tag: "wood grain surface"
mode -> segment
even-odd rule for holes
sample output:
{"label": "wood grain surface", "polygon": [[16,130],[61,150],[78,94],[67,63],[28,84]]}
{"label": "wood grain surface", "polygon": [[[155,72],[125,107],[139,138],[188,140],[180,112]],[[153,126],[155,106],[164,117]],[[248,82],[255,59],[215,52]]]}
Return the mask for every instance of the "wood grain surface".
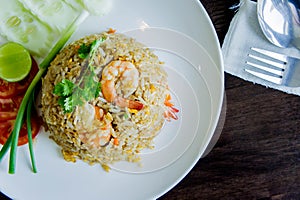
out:
{"label": "wood grain surface", "polygon": [[[226,117],[222,133],[217,143],[213,149],[205,158],[201,159],[184,179],[177,185],[159,199],[162,200],[194,200],[243,199],[280,200],[278,199],[296,200],[300,199],[300,96],[291,95],[248,82],[243,81],[242,79],[225,74]],[[216,29],[221,45],[235,11],[229,8],[240,2],[235,0],[201,0],[201,2],[209,14]],[[7,199],[1,194],[0,199]]]}

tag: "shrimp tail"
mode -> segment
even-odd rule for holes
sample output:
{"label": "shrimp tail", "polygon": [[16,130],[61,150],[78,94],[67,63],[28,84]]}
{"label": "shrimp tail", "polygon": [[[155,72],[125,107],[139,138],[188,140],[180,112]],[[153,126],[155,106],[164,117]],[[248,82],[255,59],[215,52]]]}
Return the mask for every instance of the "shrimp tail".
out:
{"label": "shrimp tail", "polygon": [[114,102],[117,104],[115,105],[117,105],[124,108],[126,107],[131,109],[140,110],[142,109],[144,105],[140,102],[138,101],[130,100],[123,98],[119,96],[117,98],[116,97]]}
{"label": "shrimp tail", "polygon": [[173,107],[168,107],[168,109],[164,112],[164,116],[169,122],[171,119],[171,118],[175,120],[179,119],[177,118],[179,117],[175,114],[179,112],[179,110]]}
{"label": "shrimp tail", "polygon": [[165,112],[164,111],[164,116],[169,122],[171,119],[171,118],[175,120],[179,119],[178,118],[177,114],[175,114],[179,112],[179,110],[173,106],[175,105],[169,101],[171,101],[171,97],[170,94],[167,94],[165,100],[165,102],[164,103],[167,108]]}
{"label": "shrimp tail", "polygon": [[137,101],[129,101],[129,108],[139,110],[143,109],[144,106],[141,102]]}

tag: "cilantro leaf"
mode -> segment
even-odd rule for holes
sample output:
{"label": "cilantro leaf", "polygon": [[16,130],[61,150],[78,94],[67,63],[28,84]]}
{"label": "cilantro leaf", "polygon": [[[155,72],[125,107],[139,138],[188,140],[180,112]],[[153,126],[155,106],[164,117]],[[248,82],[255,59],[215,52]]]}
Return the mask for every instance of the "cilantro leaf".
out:
{"label": "cilantro leaf", "polygon": [[65,107],[64,106],[65,97],[61,96],[60,98],[59,96],[58,103],[61,107]]}
{"label": "cilantro leaf", "polygon": [[64,107],[63,107],[65,112],[72,112],[74,105],[73,106],[73,101],[72,96],[68,96],[70,97],[66,97],[64,100]]}
{"label": "cilantro leaf", "polygon": [[106,40],[106,36],[105,38],[104,36],[97,40],[94,40],[91,44],[87,45],[84,43],[81,45],[80,46],[78,50],[78,56],[83,59],[87,58],[87,57],[92,51],[93,50],[98,49],[94,46],[98,47],[98,44],[104,42]]}
{"label": "cilantro leaf", "polygon": [[87,45],[84,43],[83,43],[78,50],[78,56],[83,59],[85,59],[89,54],[91,47],[91,45]]}
{"label": "cilantro leaf", "polygon": [[73,90],[75,84],[72,82],[66,79],[63,79],[61,82],[56,85],[55,86],[53,92],[55,94],[59,96],[67,96],[72,94]]}

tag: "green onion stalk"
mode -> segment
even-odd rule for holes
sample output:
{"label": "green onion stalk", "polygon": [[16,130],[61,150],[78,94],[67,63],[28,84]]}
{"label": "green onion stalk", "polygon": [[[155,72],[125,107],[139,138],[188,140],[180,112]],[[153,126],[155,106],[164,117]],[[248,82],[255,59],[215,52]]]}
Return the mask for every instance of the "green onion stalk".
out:
{"label": "green onion stalk", "polygon": [[62,35],[62,36],[55,45],[50,52],[41,63],[39,66],[39,70],[38,72],[29,86],[24,96],[20,106],[18,112],[12,133],[10,135],[5,143],[2,147],[0,153],[0,161],[1,161],[10,148],[9,169],[8,173],[13,174],[15,173],[16,165],[17,148],[20,129],[21,129],[24,119],[25,111],[27,110],[26,116],[27,118],[28,140],[28,144],[32,166],[32,171],[36,173],[37,171],[35,163],[32,142],[32,138],[30,120],[30,114],[33,102],[34,102],[34,92],[37,84],[45,73],[52,60],[54,59],[56,55],[63,47],[76,30],[79,24],[81,24],[88,14],[87,12],[83,12],[80,16],[78,16],[74,22],[70,25]]}

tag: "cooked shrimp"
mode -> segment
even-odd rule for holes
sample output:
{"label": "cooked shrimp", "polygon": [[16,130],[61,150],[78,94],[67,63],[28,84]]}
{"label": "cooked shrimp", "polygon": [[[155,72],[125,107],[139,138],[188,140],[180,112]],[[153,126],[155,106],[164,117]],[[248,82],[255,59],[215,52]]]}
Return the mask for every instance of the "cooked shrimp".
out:
{"label": "cooked shrimp", "polygon": [[124,108],[126,107],[132,109],[140,110],[143,108],[143,104],[141,102],[127,99],[130,95],[134,93],[138,86],[139,73],[135,66],[131,62],[127,61],[113,61],[103,69],[101,82],[102,90],[103,95],[106,100],[111,103],[114,103],[120,107]]}
{"label": "cooked shrimp", "polygon": [[102,127],[99,127],[99,129],[95,129],[94,131],[90,132],[83,132],[79,135],[82,142],[87,146],[94,148],[99,148],[107,145],[110,141],[112,137],[113,131],[114,131],[110,123]]}
{"label": "cooked shrimp", "polygon": [[175,120],[179,119],[177,118],[179,117],[175,114],[179,112],[180,111],[176,108],[175,108],[173,103],[171,103],[171,98],[170,94],[168,94],[165,99],[164,105],[167,107],[166,111],[164,112],[164,116],[169,122],[171,119],[171,118]]}
{"label": "cooked shrimp", "polygon": [[111,139],[114,132],[114,130],[111,124],[112,118],[110,114],[108,113],[105,114],[103,110],[99,107],[90,105],[91,104],[86,103],[80,110],[78,129],[79,137],[82,143],[92,148],[99,148],[104,146],[109,143]]}

